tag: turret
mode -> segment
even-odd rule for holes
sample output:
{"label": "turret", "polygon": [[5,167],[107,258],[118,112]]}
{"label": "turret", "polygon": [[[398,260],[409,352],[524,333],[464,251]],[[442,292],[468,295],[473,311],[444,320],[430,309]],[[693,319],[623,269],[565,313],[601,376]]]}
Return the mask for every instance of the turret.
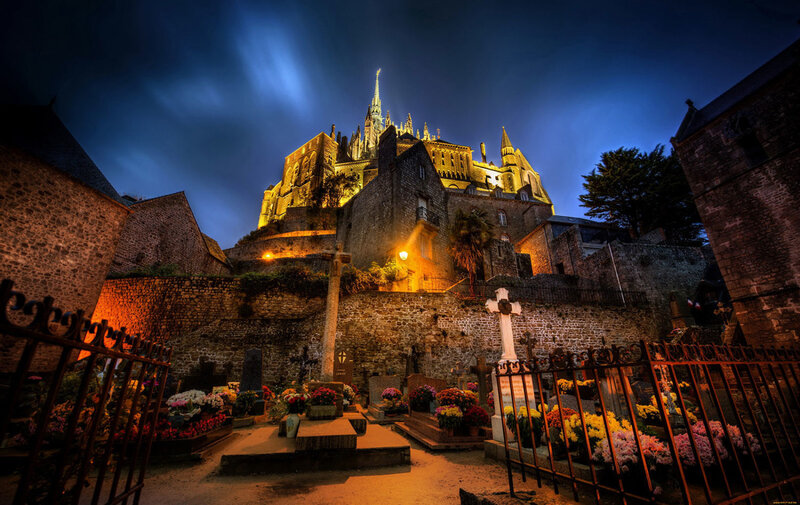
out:
{"label": "turret", "polygon": [[501,148],[502,164],[503,166],[512,165],[516,165],[516,158],[514,155],[514,149],[506,132],[504,127],[502,127]]}

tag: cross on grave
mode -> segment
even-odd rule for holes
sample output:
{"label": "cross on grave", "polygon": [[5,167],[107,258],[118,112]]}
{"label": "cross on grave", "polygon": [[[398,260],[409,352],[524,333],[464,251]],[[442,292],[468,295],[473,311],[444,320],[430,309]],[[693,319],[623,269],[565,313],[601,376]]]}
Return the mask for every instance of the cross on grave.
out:
{"label": "cross on grave", "polygon": [[328,288],[324,327],[322,339],[322,371],[321,375],[322,381],[333,382],[334,369],[336,329],[337,325],[341,266],[351,262],[351,254],[342,252],[342,242],[337,242],[334,251],[323,252],[320,257],[330,260]]}
{"label": "cross on grave", "polygon": [[525,337],[522,341],[523,344],[525,344],[527,357],[528,362],[533,362],[534,358],[533,350],[536,346],[537,342],[537,338],[533,336],[530,332],[525,332]]}
{"label": "cross on grave", "polygon": [[457,379],[458,389],[464,389],[464,375],[470,370],[464,367],[463,367],[461,362],[458,362],[455,368],[451,368],[450,372],[455,375],[456,375]]}
{"label": "cross on grave", "polygon": [[514,348],[513,337],[511,322],[511,314],[517,315],[521,314],[521,307],[519,302],[510,302],[508,299],[508,290],[504,288],[500,288],[495,291],[496,295],[496,300],[487,300],[485,304],[487,310],[493,313],[498,313],[500,321],[500,330],[503,352],[500,361],[517,361],[517,356]]}
{"label": "cross on grave", "polygon": [[478,376],[479,400],[482,405],[487,405],[487,374],[491,372],[492,368],[486,364],[485,359],[483,356],[477,358],[477,364],[470,367],[470,372]]}
{"label": "cross on grave", "polygon": [[307,374],[310,366],[317,364],[319,360],[314,358],[310,358],[308,354],[309,348],[307,344],[303,349],[302,355],[289,358],[290,362],[295,363],[299,363],[300,366],[298,374],[298,386],[302,385]]}

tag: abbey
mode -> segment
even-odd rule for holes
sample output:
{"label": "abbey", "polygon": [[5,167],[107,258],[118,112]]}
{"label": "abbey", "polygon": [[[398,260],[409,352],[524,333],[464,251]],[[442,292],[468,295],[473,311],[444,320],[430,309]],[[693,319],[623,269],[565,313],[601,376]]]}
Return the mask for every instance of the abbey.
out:
{"label": "abbey", "polygon": [[392,126],[397,136],[397,156],[420,142],[424,147],[433,165],[439,182],[449,191],[472,194],[498,195],[507,199],[532,200],[550,205],[551,201],[542,185],[540,176],[520,150],[514,148],[504,128],[502,132],[501,166],[487,161],[485,146],[481,143],[481,161],[473,160],[473,148],[442,140],[439,134],[432,135],[426,123],[415,131],[410,113],[402,123],[394,124],[388,112],[383,116],[379,91],[379,69],[376,75],[374,95],[367,109],[362,132],[361,125],[349,138],[332,128],[329,134],[319,133],[286,157],[281,181],[265,190],[258,224],[259,228],[285,217],[289,208],[310,206],[311,192],[327,178],[337,174],[355,174],[358,179],[358,191],[374,180],[378,172],[378,148],[381,135]]}

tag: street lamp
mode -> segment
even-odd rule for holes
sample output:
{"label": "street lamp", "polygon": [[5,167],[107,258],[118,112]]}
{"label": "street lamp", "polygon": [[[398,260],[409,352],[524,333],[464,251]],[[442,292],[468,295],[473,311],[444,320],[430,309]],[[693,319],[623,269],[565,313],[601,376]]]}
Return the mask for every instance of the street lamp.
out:
{"label": "street lamp", "polygon": [[400,259],[404,261],[407,260],[408,256],[408,252],[404,251],[400,251],[399,254]]}

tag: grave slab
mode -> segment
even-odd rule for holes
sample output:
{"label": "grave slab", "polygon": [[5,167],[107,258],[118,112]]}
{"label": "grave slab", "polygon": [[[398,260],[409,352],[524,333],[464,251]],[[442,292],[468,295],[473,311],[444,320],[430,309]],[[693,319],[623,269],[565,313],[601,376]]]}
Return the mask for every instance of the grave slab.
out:
{"label": "grave slab", "polygon": [[296,442],[296,451],[306,451],[327,449],[352,450],[356,449],[356,441],[357,433],[353,427],[347,419],[337,418],[338,419],[319,421],[312,421],[305,419],[301,422],[297,433]]}

